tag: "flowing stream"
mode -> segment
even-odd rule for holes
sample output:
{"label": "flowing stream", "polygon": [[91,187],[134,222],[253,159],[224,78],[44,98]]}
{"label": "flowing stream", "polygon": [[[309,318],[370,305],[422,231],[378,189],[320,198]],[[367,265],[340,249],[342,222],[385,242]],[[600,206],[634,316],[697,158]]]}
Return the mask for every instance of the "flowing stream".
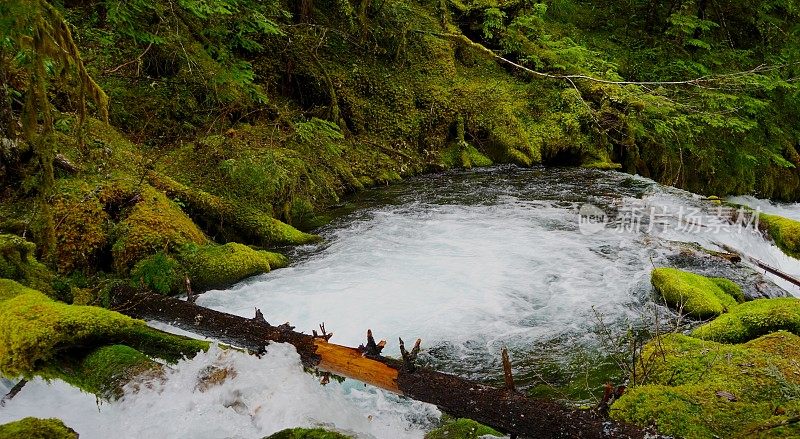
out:
{"label": "flowing stream", "polygon": [[[657,302],[648,279],[653,266],[675,266],[706,274],[728,277],[740,283],[749,297],[800,295],[799,288],[744,264],[731,263],[702,251],[733,248],[800,278],[800,262],[784,255],[749,223],[703,197],[625,174],[578,169],[524,169],[501,167],[467,172],[428,176],[361,193],[334,211],[336,219],[319,231],[326,239],[322,244],[292,249],[292,266],[255,277],[226,290],[204,293],[197,304],[251,318],[258,307],[271,324],[287,322],[308,333],[323,321],[337,343],[354,346],[364,343],[366,328],[389,341],[385,354],[397,355],[397,336],[409,342],[421,337],[424,353],[420,361],[431,367],[490,382],[501,380],[499,352],[508,346],[521,384],[534,391],[543,385],[567,385],[600,370],[609,372],[614,343],[631,329],[638,331],[672,323],[675,314]],[[436,425],[441,414],[431,405],[405,400],[353,381],[320,386],[316,377],[302,372],[296,352],[290,346],[273,345],[262,359],[216,349],[174,366],[163,383],[133,383],[123,400],[102,404],[63,383],[35,380],[0,411],[0,423],[26,416],[59,417],[87,438],[122,437],[211,437],[260,438],[285,427],[323,425],[366,438],[418,438]],[[210,364],[231,365],[238,375],[204,392],[197,388],[197,375]],[[750,197],[735,197],[734,202],[799,220],[799,204],[776,204]],[[584,391],[596,386],[586,377]]]}

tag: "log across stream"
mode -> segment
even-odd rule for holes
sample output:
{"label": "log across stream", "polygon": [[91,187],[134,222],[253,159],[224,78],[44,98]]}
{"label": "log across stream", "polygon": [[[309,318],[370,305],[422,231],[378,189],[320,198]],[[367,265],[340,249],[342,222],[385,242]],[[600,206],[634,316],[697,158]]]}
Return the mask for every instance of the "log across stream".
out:
{"label": "log across stream", "polygon": [[564,437],[601,438],[645,438],[645,432],[633,426],[616,423],[606,419],[595,410],[583,410],[548,399],[527,397],[513,389],[492,387],[447,374],[416,366],[411,354],[403,354],[404,360],[400,361],[382,357],[380,351],[370,334],[361,349],[329,343],[325,334],[309,335],[296,332],[288,326],[274,326],[260,318],[260,309],[254,318],[249,319],[203,308],[191,303],[150,293],[134,293],[117,298],[117,311],[139,318],[163,320],[182,328],[258,352],[273,342],[289,343],[297,349],[304,365],[358,380],[395,393],[435,405],[444,411],[455,416],[473,419],[505,432],[532,438],[560,438]]}
{"label": "log across stream", "polygon": [[[670,319],[669,311],[654,302],[648,276],[653,265],[685,268],[705,274],[729,277],[741,283],[749,295],[780,293],[773,282],[800,296],[800,290],[777,279],[709,258],[685,243],[722,251],[715,243],[725,244],[797,277],[799,268],[760,236],[686,231],[672,226],[649,232],[645,221],[637,231],[615,231],[611,223],[600,233],[581,234],[577,211],[588,202],[607,212],[610,220],[622,219],[630,202],[668,208],[674,223],[682,212],[709,207],[703,197],[661,186],[647,180],[622,174],[572,169],[497,169],[424,177],[358,195],[331,224],[320,231],[326,242],[292,251],[293,264],[225,290],[208,292],[198,297],[197,305],[229,314],[240,321],[250,321],[258,307],[271,324],[288,321],[307,334],[324,322],[336,345],[355,347],[365,343],[366,328],[388,341],[384,355],[399,358],[397,335],[405,340],[409,351],[418,337],[423,339],[419,365],[499,388],[503,387],[502,347],[509,348],[517,387],[524,392],[573,383],[596,394],[598,382],[586,386],[586,373],[610,370],[603,338],[597,334],[596,310],[613,336],[623,334],[655,305],[662,319]],[[214,351],[180,363],[169,373],[164,383],[141,386],[119,401],[97,405],[94,398],[61,384],[32,380],[0,413],[0,422],[26,416],[59,417],[87,437],[162,437],[175,436],[260,438],[285,427],[325,425],[363,437],[388,438],[418,438],[436,425],[442,413],[434,405],[447,406],[433,397],[449,398],[452,392],[427,395],[428,404],[405,399],[353,380],[319,386],[319,378],[303,373],[299,365],[310,357],[286,344],[272,344],[261,359],[243,353]],[[208,365],[231,364],[240,373],[209,392],[195,391],[196,378]],[[779,207],[800,212],[796,204]],[[584,403],[594,405],[594,398],[586,396]],[[225,342],[224,332],[213,337]],[[455,415],[468,416],[450,407]]]}

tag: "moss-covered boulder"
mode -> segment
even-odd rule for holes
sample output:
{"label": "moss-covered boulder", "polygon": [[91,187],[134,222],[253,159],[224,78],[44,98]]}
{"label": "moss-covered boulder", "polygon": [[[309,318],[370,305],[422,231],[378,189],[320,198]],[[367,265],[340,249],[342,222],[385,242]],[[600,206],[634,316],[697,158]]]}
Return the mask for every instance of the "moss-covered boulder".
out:
{"label": "moss-covered boulder", "polygon": [[194,292],[226,287],[253,275],[269,272],[271,269],[285,267],[289,260],[281,254],[260,250],[255,250],[239,243],[228,243],[223,245],[207,245],[203,246],[187,245],[173,256],[160,252],[137,263],[131,272],[134,285],[141,285],[163,294],[175,294],[185,290],[184,279],[188,277]]}
{"label": "moss-covered boulder", "polygon": [[286,258],[279,254],[266,251],[255,250],[238,243],[228,243],[223,245],[201,246],[203,247],[189,246],[181,252],[180,257],[185,262],[193,285],[202,290],[225,287],[253,275],[267,272],[274,268],[285,267],[288,262]]}
{"label": "moss-covered boulder", "polygon": [[35,244],[30,242],[19,236],[6,234],[0,234],[0,278],[12,279],[32,288],[43,291],[49,294],[52,290],[51,283],[53,279],[52,275],[46,267],[35,259]]}
{"label": "moss-covered boulder", "polygon": [[350,437],[337,432],[327,430],[320,428],[293,428],[282,430],[264,438],[265,439],[350,439]]}
{"label": "moss-covered boulder", "polygon": [[127,217],[117,224],[114,233],[116,240],[112,248],[115,269],[119,272],[126,273],[137,262],[159,251],[165,251],[179,248],[190,243],[201,245],[208,243],[208,239],[192,220],[187,216],[175,202],[167,198],[164,194],[146,186],[141,190],[141,199],[131,210]]}
{"label": "moss-covered boulder", "polygon": [[141,352],[126,345],[109,345],[100,347],[91,351],[87,354],[73,353],[68,356],[63,356],[47,362],[45,366],[40,367],[36,370],[35,374],[46,379],[59,379],[101,398],[109,400],[116,399],[123,396],[123,387],[135,378],[147,376],[160,376],[163,372],[162,365]]}
{"label": "moss-covered boulder", "polygon": [[12,285],[12,289],[0,290],[0,336],[0,373],[7,376],[30,376],[69,349],[79,347],[84,350],[115,343],[124,344],[151,356],[175,361],[189,354],[208,349],[209,343],[162,332],[149,327],[143,322],[106,309],[89,306],[69,305],[55,301],[38,292]]}
{"label": "moss-covered boulder", "polygon": [[652,271],[651,281],[656,290],[661,295],[668,305],[682,310],[689,315],[700,318],[705,318],[719,315],[740,302],[744,301],[744,295],[740,287],[732,281],[722,278],[712,278],[672,268],[657,268]]}
{"label": "moss-covered boulder", "polygon": [[455,419],[436,429],[431,431],[425,435],[425,439],[476,439],[482,436],[488,435],[493,436],[503,436],[502,434],[489,427],[472,420],[463,418]]}
{"label": "moss-covered boulder", "polygon": [[60,180],[57,190],[58,194],[55,198],[52,207],[52,212],[55,219],[55,229],[57,244],[55,251],[56,264],[60,272],[65,273],[78,269],[93,271],[103,250],[108,242],[111,220],[96,191],[85,182],[77,179]]}
{"label": "moss-covered boulder", "polygon": [[762,299],[747,302],[731,308],[729,312],[695,329],[692,333],[694,337],[726,343],[741,343],[778,330],[785,330],[800,335],[800,298],[788,297],[784,298]]}
{"label": "moss-covered boulder", "polygon": [[679,334],[672,334],[650,342],[643,350],[640,364],[646,372],[646,384],[631,388],[611,407],[611,414],[615,419],[643,426],[655,425],[661,433],[689,439],[723,437],[789,437],[800,434],[800,425],[796,424],[780,429],[767,428],[800,414],[800,364],[797,360],[800,350],[800,337],[787,332],[777,332],[740,345],[730,345],[707,341]]}
{"label": "moss-covered boulder", "polygon": [[0,439],[77,439],[79,436],[75,431],[65,425],[61,420],[53,418],[47,419],[41,419],[32,417],[28,417],[16,421],[0,425]]}
{"label": "moss-covered boulder", "polygon": [[297,245],[316,242],[321,239],[318,235],[308,234],[278,220],[266,213],[248,204],[241,204],[209,193],[204,191],[191,188],[167,177],[153,173],[149,178],[152,184],[176,198],[187,206],[187,211],[201,224],[205,225],[209,233],[218,234],[226,240],[244,242],[262,246],[278,244],[286,244]]}
{"label": "moss-covered boulder", "polygon": [[760,223],[764,226],[775,243],[783,252],[792,257],[800,259],[800,221],[798,221],[776,215],[762,214],[759,217]]}

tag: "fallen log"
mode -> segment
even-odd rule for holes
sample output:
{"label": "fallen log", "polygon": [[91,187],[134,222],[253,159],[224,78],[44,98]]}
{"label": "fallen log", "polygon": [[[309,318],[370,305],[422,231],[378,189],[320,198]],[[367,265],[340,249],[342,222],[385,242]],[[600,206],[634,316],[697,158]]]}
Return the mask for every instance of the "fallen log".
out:
{"label": "fallen log", "polygon": [[800,286],[800,280],[754,257],[744,254],[729,246],[724,244],[718,244],[728,252],[737,255],[742,259],[791,283],[797,286]]}
{"label": "fallen log", "polygon": [[276,326],[269,324],[257,309],[254,318],[246,318],[208,309],[191,303],[156,294],[135,291],[125,288],[114,293],[115,310],[134,317],[157,320],[258,353],[271,342],[291,343],[296,348],[304,365],[358,380],[407,397],[433,404],[452,416],[469,418],[509,434],[533,438],[644,438],[647,432],[634,426],[609,420],[596,410],[582,410],[551,399],[529,398],[511,388],[497,388],[414,365],[415,356],[419,351],[419,339],[411,352],[407,352],[400,339],[403,361],[380,356],[380,352],[386,342],[376,343],[369,331],[366,345],[355,348],[329,343],[330,336],[321,325],[322,334],[302,334],[287,324]]}

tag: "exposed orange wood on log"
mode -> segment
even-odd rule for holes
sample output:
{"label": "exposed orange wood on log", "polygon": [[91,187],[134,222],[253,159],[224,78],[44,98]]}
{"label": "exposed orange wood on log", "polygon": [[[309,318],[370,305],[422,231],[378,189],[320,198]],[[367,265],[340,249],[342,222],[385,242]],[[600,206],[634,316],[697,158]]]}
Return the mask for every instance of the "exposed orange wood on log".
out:
{"label": "exposed orange wood on log", "polygon": [[356,349],[326,342],[323,338],[313,340],[317,354],[320,358],[320,362],[316,365],[319,369],[367,383],[395,393],[402,394],[397,384],[398,370],[378,361],[364,357],[360,351]]}
{"label": "exposed orange wood on log", "polygon": [[420,347],[417,342],[411,352],[404,351],[403,361],[380,356],[380,352],[385,342],[376,343],[369,330],[367,344],[357,349],[328,343],[326,331],[317,336],[296,332],[288,325],[272,326],[257,312],[255,318],[246,318],[208,309],[191,303],[148,292],[135,291],[121,286],[113,298],[116,310],[135,317],[155,319],[256,352],[262,351],[267,344],[274,342],[290,343],[296,348],[304,365],[317,368],[351,378],[421,401],[435,405],[452,416],[470,418],[504,432],[530,438],[637,439],[661,437],[631,425],[612,421],[596,410],[583,410],[556,400],[527,397],[523,394],[506,388],[498,388],[415,365],[414,361]]}

